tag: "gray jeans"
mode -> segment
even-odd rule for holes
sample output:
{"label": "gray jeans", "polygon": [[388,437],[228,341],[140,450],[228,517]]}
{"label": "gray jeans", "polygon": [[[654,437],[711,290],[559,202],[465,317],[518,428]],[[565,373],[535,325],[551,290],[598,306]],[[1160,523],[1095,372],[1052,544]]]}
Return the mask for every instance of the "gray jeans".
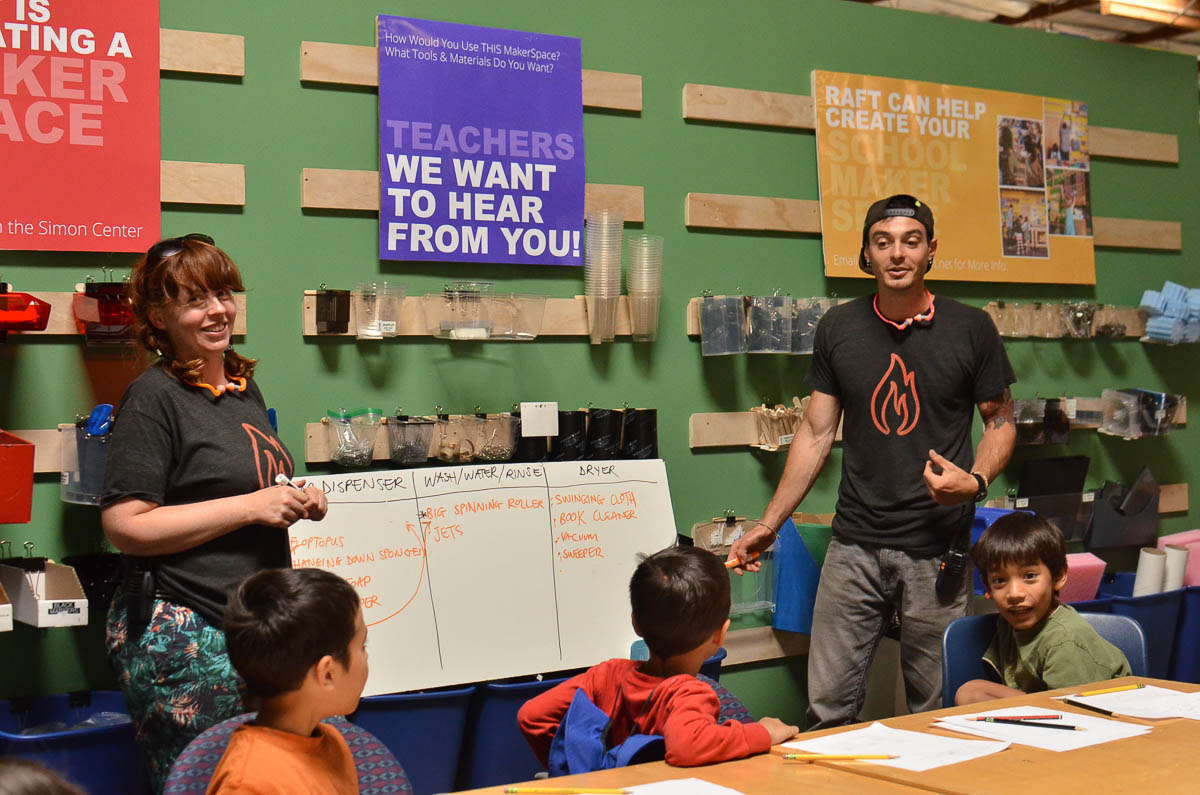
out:
{"label": "gray jeans", "polygon": [[808,665],[808,731],[855,723],[864,701],[867,673],[879,641],[893,614],[900,616],[900,659],[909,711],[916,712],[941,708],[941,636],[948,622],[966,614],[971,579],[969,570],[963,577],[959,592],[948,600],[938,596],[934,588],[941,557],[916,556],[900,550],[843,541],[833,538],[828,548],[815,601]]}

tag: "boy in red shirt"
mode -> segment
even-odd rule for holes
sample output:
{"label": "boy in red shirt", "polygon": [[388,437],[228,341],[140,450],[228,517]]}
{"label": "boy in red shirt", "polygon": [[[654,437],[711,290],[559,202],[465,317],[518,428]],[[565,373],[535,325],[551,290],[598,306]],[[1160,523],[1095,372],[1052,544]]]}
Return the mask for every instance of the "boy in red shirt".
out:
{"label": "boy in red shirt", "polygon": [[245,580],[231,598],[226,609],[225,628],[230,662],[246,682],[248,695],[262,702],[256,718],[236,729],[206,791],[222,795],[315,792],[350,795],[359,793],[357,772],[349,746],[338,730],[320,720],[355,711],[367,677],[366,629],[357,593],[343,578],[319,569],[278,569],[258,572]]}
{"label": "boy in red shirt", "polygon": [[651,656],[647,661],[614,659],[601,663],[524,704],[517,720],[536,756],[546,765],[551,743],[578,689],[611,719],[608,736],[610,747],[636,734],[663,735],[667,763],[678,766],[693,766],[736,759],[765,751],[797,734],[798,729],[770,716],[755,723],[717,722],[721,705],[712,687],[696,678],[702,663],[722,645],[729,626],[730,594],[729,574],[716,555],[690,547],[670,547],[642,560],[630,582],[633,628],[645,640]]}

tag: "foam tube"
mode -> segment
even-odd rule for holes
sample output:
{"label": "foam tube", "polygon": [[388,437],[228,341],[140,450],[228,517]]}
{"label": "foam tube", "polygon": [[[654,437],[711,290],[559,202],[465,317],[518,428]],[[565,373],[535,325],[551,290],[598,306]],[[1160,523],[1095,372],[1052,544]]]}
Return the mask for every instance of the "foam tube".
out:
{"label": "foam tube", "polygon": [[1138,564],[1132,593],[1134,597],[1157,593],[1163,590],[1164,575],[1167,556],[1165,552],[1154,548],[1143,547],[1140,551]]}
{"label": "foam tube", "polygon": [[1188,563],[1190,548],[1186,546],[1170,544],[1164,547],[1165,559],[1164,590],[1174,590],[1184,587],[1184,578]]}

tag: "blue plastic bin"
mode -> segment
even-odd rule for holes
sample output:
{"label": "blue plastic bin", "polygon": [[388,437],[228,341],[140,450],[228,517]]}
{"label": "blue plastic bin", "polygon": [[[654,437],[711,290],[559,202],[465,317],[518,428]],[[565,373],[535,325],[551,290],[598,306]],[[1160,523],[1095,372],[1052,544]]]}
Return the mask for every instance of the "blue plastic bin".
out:
{"label": "blue plastic bin", "polygon": [[[976,507],[971,530],[971,546],[975,544],[986,529],[999,518],[1015,511],[1003,508]],[[980,574],[977,568],[971,565],[975,595],[985,595],[987,592]]]}
{"label": "blue plastic bin", "polygon": [[[725,647],[721,647],[702,664],[699,673],[708,677],[719,682],[722,663],[728,654]],[[631,645],[630,654],[630,659],[637,660],[649,660],[649,651],[643,639],[639,639]]]}
{"label": "blue plastic bin", "polygon": [[1112,604],[1113,600],[1111,596],[1103,596],[1095,599],[1071,603],[1071,607],[1078,612],[1101,613],[1112,613]]}
{"label": "blue plastic bin", "polygon": [[1113,596],[1131,597],[1136,576],[1136,572],[1115,572],[1117,573],[1104,575],[1098,589],[1098,597]]}
{"label": "blue plastic bin", "polygon": [[529,747],[517,724],[517,712],[526,701],[567,680],[570,676],[558,676],[550,678],[488,683],[478,689],[471,705],[461,764],[458,776],[457,789],[474,789],[533,779],[544,768]]}
{"label": "blue plastic bin", "polygon": [[119,691],[95,691],[88,693],[55,695],[30,699],[0,700],[0,755],[19,758],[39,763],[55,771],[93,795],[142,795],[149,787],[144,760],[135,740],[135,728],[132,723],[53,732],[35,735],[20,735],[23,730],[58,721],[72,727],[99,712],[126,712],[125,700]]}
{"label": "blue plastic bin", "polygon": [[1128,616],[1141,624],[1147,640],[1148,677],[1167,679],[1174,649],[1183,589],[1139,596],[1113,596],[1112,613]]}
{"label": "blue plastic bin", "polygon": [[415,795],[428,795],[453,791],[460,758],[469,703],[476,686],[469,686],[400,694],[381,695],[362,698],[355,713],[347,717],[354,723],[370,732],[391,751],[404,769],[412,785]]}
{"label": "blue plastic bin", "polygon": [[1172,655],[1169,678],[1176,681],[1200,683],[1200,585],[1184,588],[1182,593],[1175,647]]}

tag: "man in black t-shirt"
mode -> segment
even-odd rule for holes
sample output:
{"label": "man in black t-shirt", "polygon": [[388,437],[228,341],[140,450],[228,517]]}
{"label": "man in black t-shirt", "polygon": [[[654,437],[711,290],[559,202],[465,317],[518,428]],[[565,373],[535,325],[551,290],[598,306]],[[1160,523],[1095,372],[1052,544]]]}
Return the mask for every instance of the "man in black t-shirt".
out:
{"label": "man in black t-shirt", "polygon": [[[965,614],[970,580],[966,575],[935,588],[941,557],[955,540],[965,544],[977,503],[1010,459],[1015,437],[1009,386],[1015,379],[994,324],[982,310],[929,294],[924,280],[937,248],[931,209],[910,195],[896,195],[872,204],[865,218],[860,266],[876,278],[877,293],[830,309],[819,322],[808,380],[813,389],[809,406],[794,438],[779,486],[757,526],[735,544],[730,556],[743,563],[736,570],[758,570],[753,558],[773,542],[779,528],[804,498],[822,468],[844,413],[842,472],[832,538],[825,560],[814,610],[809,659],[809,730],[854,723],[864,701],[866,674],[879,639],[894,615],[900,617],[901,661],[909,710],[916,712],[941,706],[941,635],[948,621]],[[974,406],[985,421],[982,439],[974,453],[970,447]]]}

